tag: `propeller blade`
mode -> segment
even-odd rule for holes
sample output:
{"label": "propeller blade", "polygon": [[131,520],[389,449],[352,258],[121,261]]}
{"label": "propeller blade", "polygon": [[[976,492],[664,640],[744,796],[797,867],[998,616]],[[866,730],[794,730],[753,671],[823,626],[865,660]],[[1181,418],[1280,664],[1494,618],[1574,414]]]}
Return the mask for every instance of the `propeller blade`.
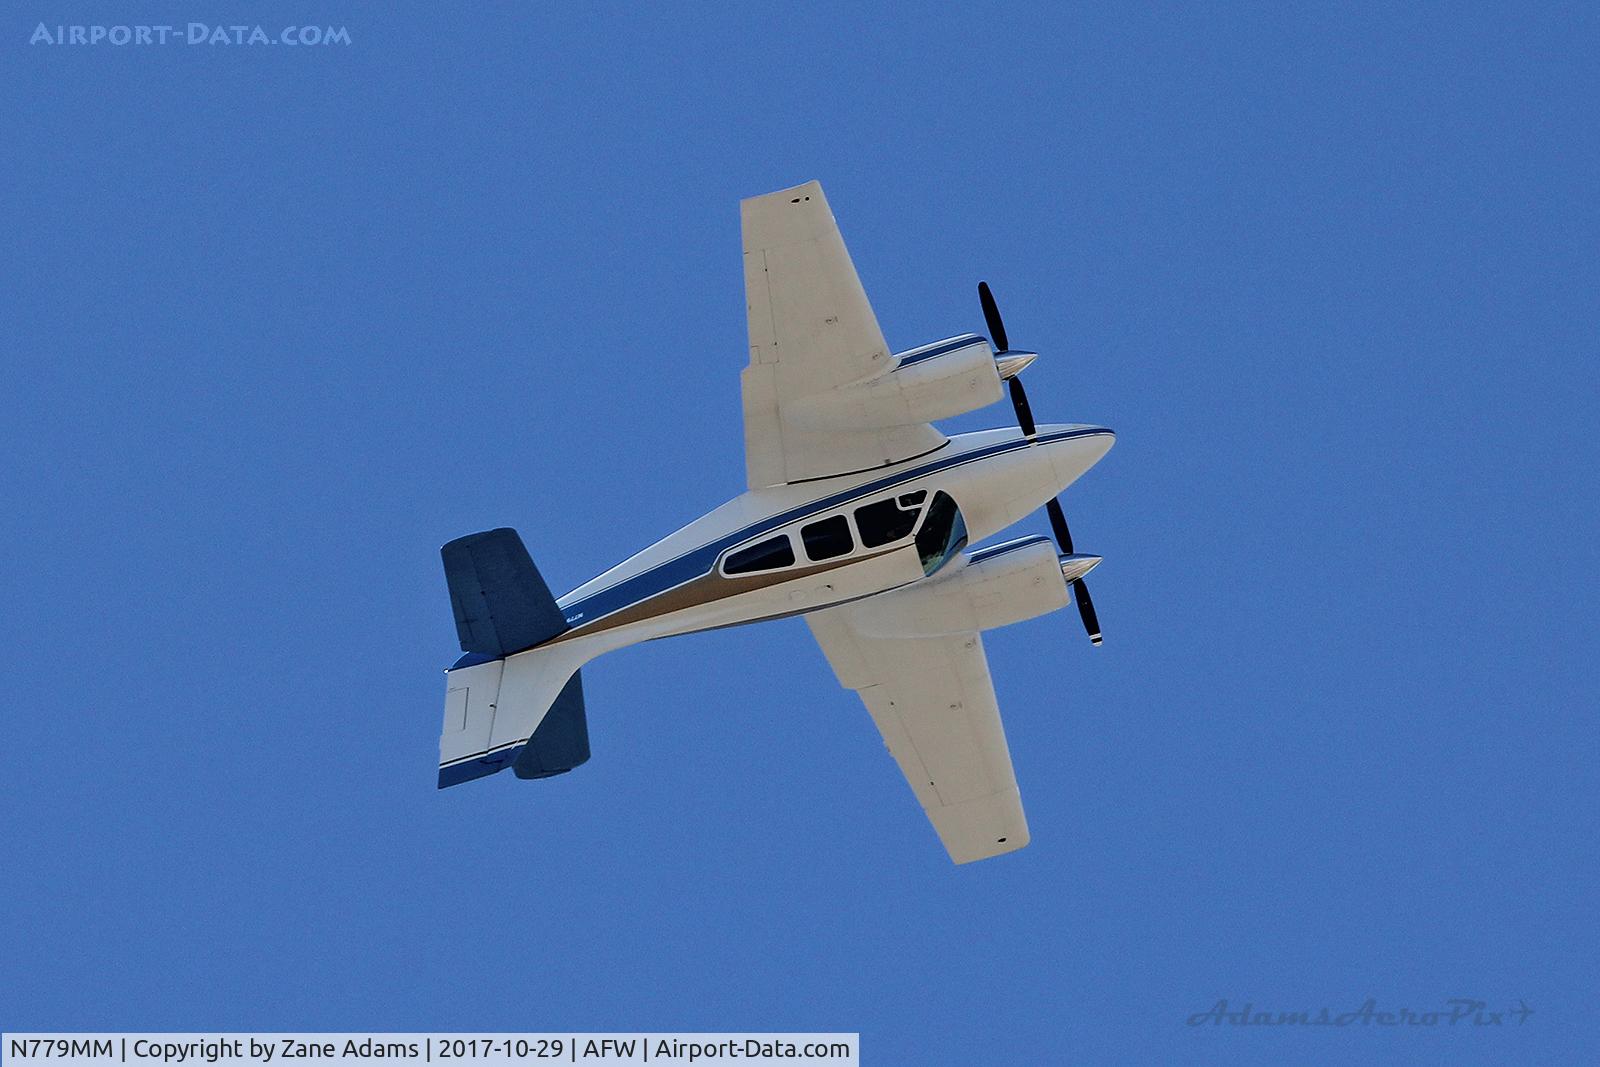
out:
{"label": "propeller blade", "polygon": [[979,282],[979,294],[984,316],[990,333],[990,337],[997,351],[1008,351],[1009,347],[1006,331],[990,288],[986,282]]}
{"label": "propeller blade", "polygon": [[1098,646],[1102,644],[1102,637],[1100,627],[1094,607],[1085,583],[1081,579],[1072,583],[1076,601],[1084,626],[1093,645]]}
{"label": "propeller blade", "polygon": [[[1036,435],[1036,426],[1026,394],[1018,374],[1033,358],[1030,353],[1028,360],[1012,368],[1008,366],[1009,374],[1002,373],[1008,384],[1010,396],[1019,425],[1027,439]],[[987,282],[980,282],[978,286],[980,301],[993,345],[998,353],[1009,352],[1009,341],[996,303]],[[1086,584],[1080,577],[1071,582],[1075,600],[1086,631],[1093,645],[1102,645],[1100,625]],[[1072,537],[1063,511],[1057,499],[1052,497],[1045,505],[1056,540],[1064,556],[1074,556]]]}
{"label": "propeller blade", "polygon": [[1062,509],[1057,498],[1052,498],[1046,503],[1046,508],[1054,534],[1063,554],[1070,555],[1074,553],[1072,538]]}
{"label": "propeller blade", "polygon": [[[1103,642],[1099,622],[1087,586],[1081,578],[1071,583],[1076,603],[1086,631],[1092,643],[1097,646]],[[1053,498],[1046,502],[1046,508],[1054,534],[1063,554],[1069,556],[1074,554],[1072,538],[1064,513],[1057,499]]]}
{"label": "propeller blade", "polygon": [[1031,438],[1035,435],[1036,427],[1026,393],[1019,377],[1013,377],[1008,380],[1009,393],[1019,425],[1026,437]]}

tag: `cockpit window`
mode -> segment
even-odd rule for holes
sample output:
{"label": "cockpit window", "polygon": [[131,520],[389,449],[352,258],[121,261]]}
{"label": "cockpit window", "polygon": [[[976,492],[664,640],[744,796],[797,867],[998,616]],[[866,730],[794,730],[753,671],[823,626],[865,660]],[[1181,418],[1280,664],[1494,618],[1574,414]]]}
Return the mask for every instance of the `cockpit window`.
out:
{"label": "cockpit window", "polygon": [[934,494],[925,519],[915,539],[925,574],[930,575],[939,570],[967,544],[968,535],[964,520],[954,500],[942,491]]}
{"label": "cockpit window", "polygon": [[729,575],[749,573],[776,569],[793,565],[796,559],[789,536],[785,534],[762,541],[726,556],[723,569]]}
{"label": "cockpit window", "polygon": [[855,512],[855,519],[863,547],[871,548],[899,540],[909,535],[915,526],[919,511],[914,505],[903,509],[893,497],[858,508]]}
{"label": "cockpit window", "polygon": [[802,527],[801,535],[808,557],[815,562],[849,554],[855,547],[846,515],[837,515]]}

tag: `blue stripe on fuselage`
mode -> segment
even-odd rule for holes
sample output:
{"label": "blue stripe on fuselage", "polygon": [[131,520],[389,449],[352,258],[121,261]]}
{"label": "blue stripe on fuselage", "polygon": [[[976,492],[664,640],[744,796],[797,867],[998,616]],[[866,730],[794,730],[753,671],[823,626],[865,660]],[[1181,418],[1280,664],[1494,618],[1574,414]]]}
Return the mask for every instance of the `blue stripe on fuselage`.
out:
{"label": "blue stripe on fuselage", "polygon": [[[944,470],[1031,445],[1024,437],[949,457],[800,505],[736,531],[565,606],[564,615],[573,629],[583,628],[615,612],[711,572],[721,554],[730,547],[813,514],[828,511],[844,503]],[[1109,433],[1104,427],[1089,427],[1035,437],[1038,444]]]}

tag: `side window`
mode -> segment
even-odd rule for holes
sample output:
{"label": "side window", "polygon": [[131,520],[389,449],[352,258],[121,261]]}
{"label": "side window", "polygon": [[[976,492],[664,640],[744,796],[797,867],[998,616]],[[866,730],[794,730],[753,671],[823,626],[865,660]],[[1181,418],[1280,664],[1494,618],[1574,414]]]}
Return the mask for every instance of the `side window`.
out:
{"label": "side window", "polygon": [[903,510],[893,497],[858,508],[855,512],[856,523],[863,547],[871,548],[902,539],[912,532],[920,510],[914,506]]}
{"label": "side window", "polygon": [[801,534],[808,557],[815,562],[849,554],[854,547],[847,516],[837,515],[802,527]]}
{"label": "side window", "polygon": [[783,535],[760,542],[726,556],[723,569],[729,575],[749,573],[776,569],[792,565],[796,559],[789,536]]}

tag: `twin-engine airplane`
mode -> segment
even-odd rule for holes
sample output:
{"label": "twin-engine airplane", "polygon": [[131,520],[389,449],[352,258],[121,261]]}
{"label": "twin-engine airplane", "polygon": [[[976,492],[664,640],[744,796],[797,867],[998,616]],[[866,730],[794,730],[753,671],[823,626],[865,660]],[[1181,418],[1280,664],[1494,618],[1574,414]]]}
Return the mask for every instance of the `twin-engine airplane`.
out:
{"label": "twin-engine airplane", "polygon": [[[540,778],[566,772],[590,758],[579,667],[605,652],[650,639],[799,614],[804,617],[844,687],[856,690],[954,862],[965,863],[1022,848],[1029,836],[980,633],[1076,603],[1092,643],[1101,643],[1099,627],[1083,577],[1101,558],[1076,553],[1056,495],[1098,461],[1114,443],[1112,430],[1090,425],[1035,425],[1019,375],[1037,354],[1012,350],[989,287],[978,285],[990,339],[968,333],[894,355],[884,340],[818,182],[741,203],[750,360],[742,375],[748,491],[556,600],[514,530],[497,529],[453,540],[441,549],[463,656],[449,669],[438,782],[441,788],[511,768],[519,778]],[[991,404],[1000,397],[1006,382],[1020,427],[944,436],[929,423]],[[1061,553],[1043,536],[1029,536],[971,549],[1044,505]]]}

